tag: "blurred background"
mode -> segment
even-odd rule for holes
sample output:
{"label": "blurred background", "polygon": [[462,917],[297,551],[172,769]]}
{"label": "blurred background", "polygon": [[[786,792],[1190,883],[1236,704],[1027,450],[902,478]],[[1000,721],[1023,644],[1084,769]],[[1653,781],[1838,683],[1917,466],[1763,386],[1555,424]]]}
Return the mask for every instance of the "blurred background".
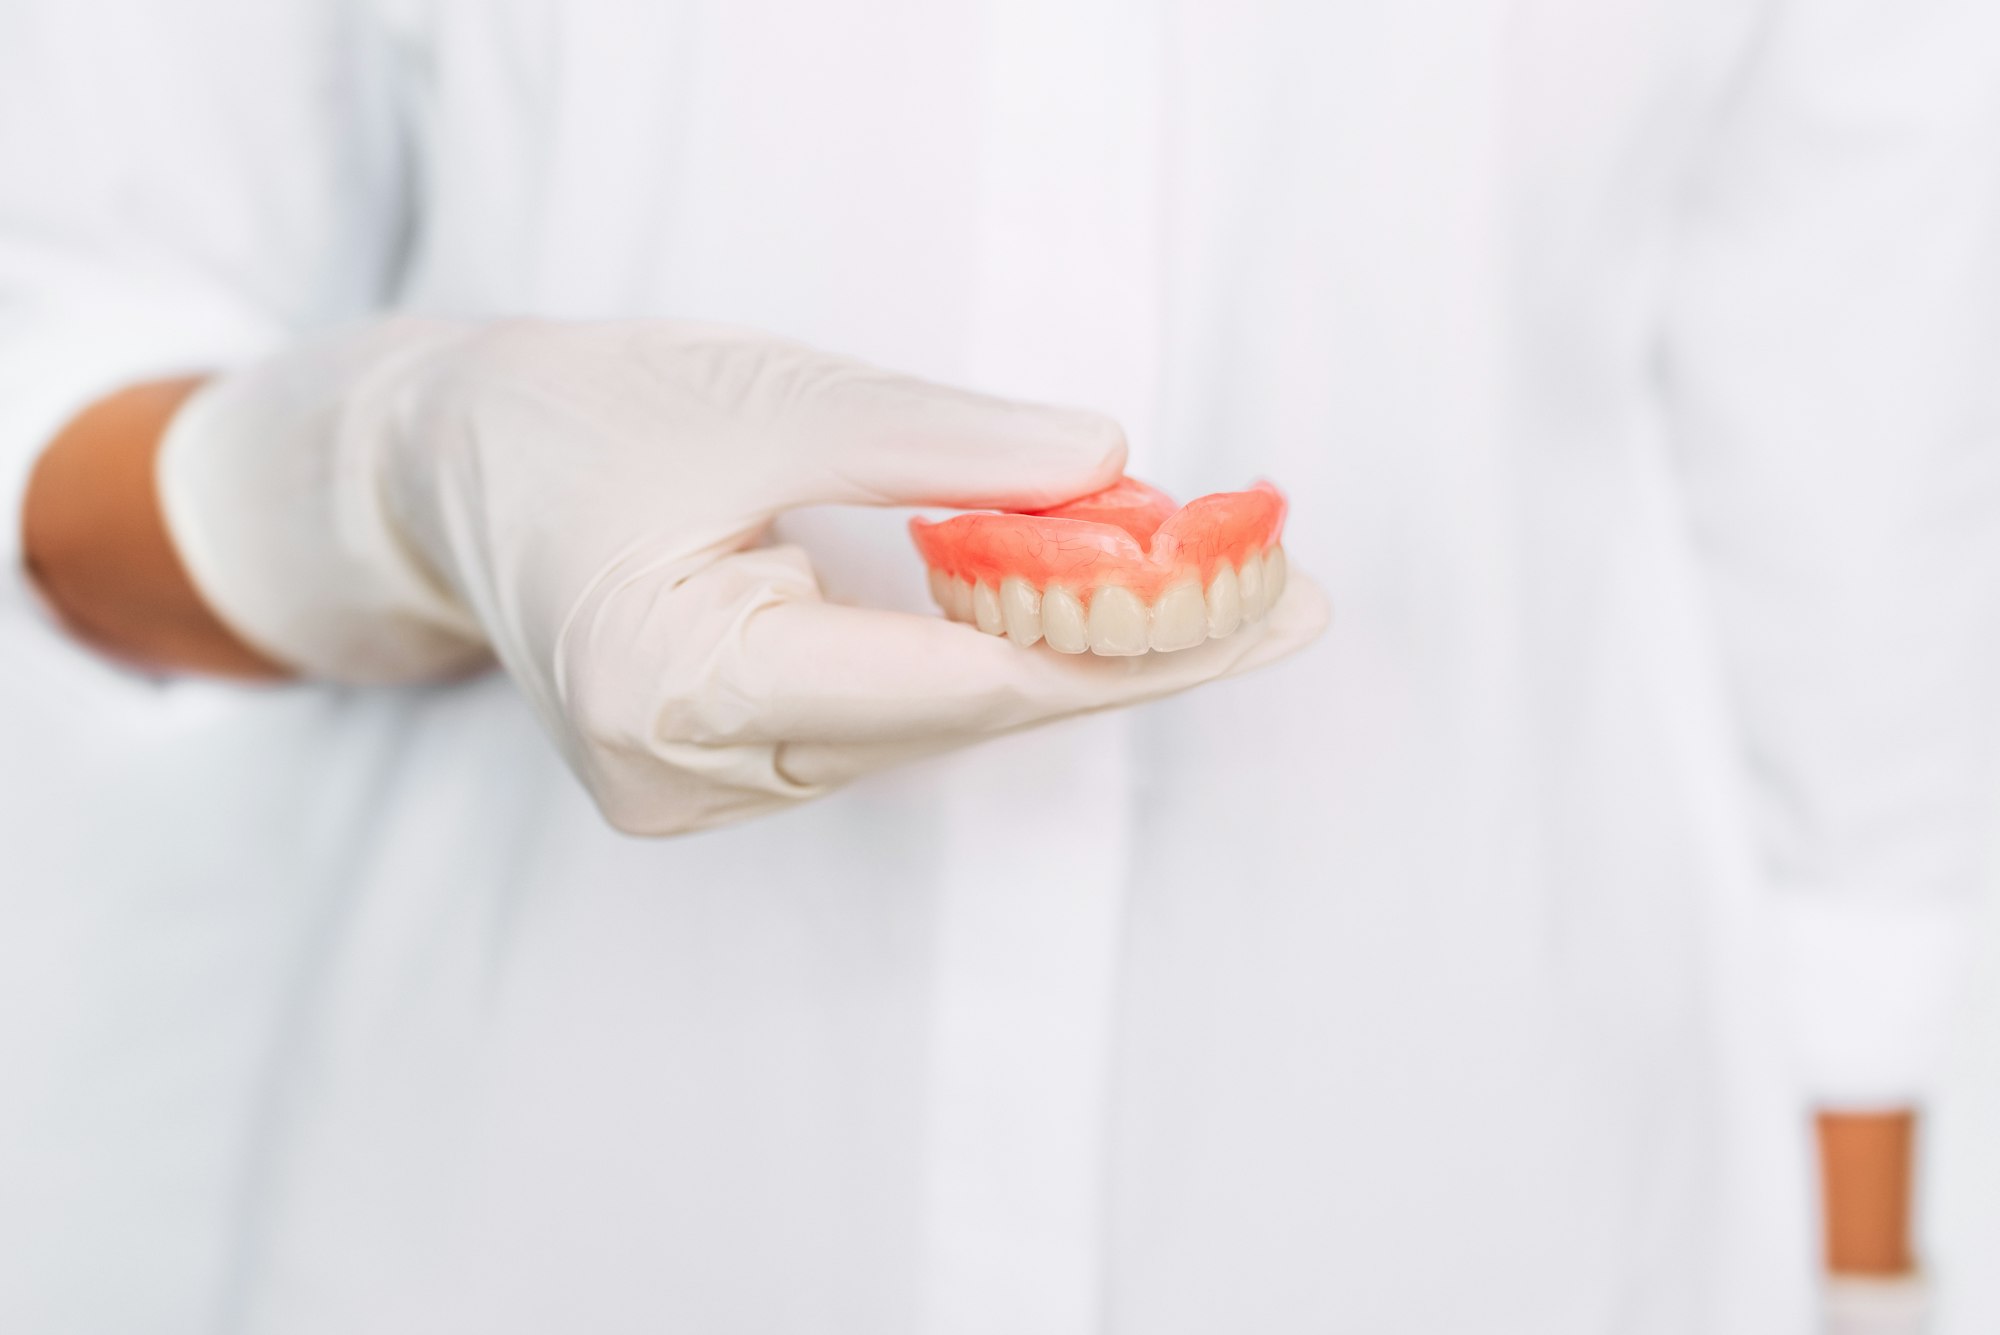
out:
{"label": "blurred background", "polygon": [[1971,962],[1967,992],[1939,1095],[1929,1120],[1930,1135],[1920,1188],[1921,1249],[1936,1269],[1942,1297],[1938,1335],[1989,1335],[2000,1328],[2000,880],[1998,876],[1980,911],[1977,947]]}

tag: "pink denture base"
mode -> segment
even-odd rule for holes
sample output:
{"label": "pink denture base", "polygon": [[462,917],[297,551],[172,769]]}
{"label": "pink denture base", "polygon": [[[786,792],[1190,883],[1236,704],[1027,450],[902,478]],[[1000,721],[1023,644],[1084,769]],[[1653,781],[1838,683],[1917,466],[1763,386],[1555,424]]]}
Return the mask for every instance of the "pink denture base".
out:
{"label": "pink denture base", "polygon": [[1098,585],[1119,584],[1150,603],[1167,587],[1190,578],[1206,586],[1221,563],[1237,565],[1280,541],[1286,510],[1285,497],[1269,482],[1260,481],[1244,491],[1209,494],[1180,507],[1162,491],[1127,477],[1107,489],[1051,509],[1029,513],[969,513],[936,523],[913,518],[910,531],[926,563],[952,577],[994,586],[1013,575],[1040,589],[1059,584],[1085,598]]}

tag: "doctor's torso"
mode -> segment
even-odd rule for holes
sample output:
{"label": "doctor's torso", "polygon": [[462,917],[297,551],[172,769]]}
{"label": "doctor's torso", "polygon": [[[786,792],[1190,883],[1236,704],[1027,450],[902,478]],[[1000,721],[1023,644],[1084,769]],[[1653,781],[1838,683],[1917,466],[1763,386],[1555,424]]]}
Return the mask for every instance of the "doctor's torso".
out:
{"label": "doctor's torso", "polygon": [[[353,19],[376,73],[354,85],[403,126],[408,247],[387,300],[453,314],[698,317],[759,326],[936,379],[1115,413],[1133,440],[1133,471],[1186,496],[1270,476],[1291,494],[1287,548],[1333,595],[1330,637],[1280,668],[1132,714],[1056,728],[886,776],[784,817],[657,845],[606,833],[502,680],[395,695],[141,683],[97,666],[14,606],[0,628],[51,705],[8,726],[42,762],[2,760],[10,881],[50,887],[37,912],[77,960],[77,1005],[17,1041],[58,1081],[57,1047],[82,1040],[122,1071],[155,1039],[201,1035],[194,1064],[132,1075],[101,1174],[38,1168],[58,1215],[95,1222],[121,1191],[145,1202],[105,1244],[116,1249],[194,1198],[193,1224],[135,1282],[192,1312],[216,1298],[250,1330],[1451,1331],[1537,1310],[1537,1331],[1727,1330],[1794,1312],[1791,1170],[1728,1186],[1779,1204],[1725,1212],[1720,1185],[1737,1139],[1771,1134],[1776,1098],[1738,1082],[1729,939],[1743,882],[1708,659],[1647,368],[1674,195],[1739,35],[1700,6],[1600,4],[875,3],[401,0]],[[895,516],[805,513],[784,526],[819,557],[831,595],[925,611],[924,577]],[[55,791],[93,792],[95,818],[29,821]]]}

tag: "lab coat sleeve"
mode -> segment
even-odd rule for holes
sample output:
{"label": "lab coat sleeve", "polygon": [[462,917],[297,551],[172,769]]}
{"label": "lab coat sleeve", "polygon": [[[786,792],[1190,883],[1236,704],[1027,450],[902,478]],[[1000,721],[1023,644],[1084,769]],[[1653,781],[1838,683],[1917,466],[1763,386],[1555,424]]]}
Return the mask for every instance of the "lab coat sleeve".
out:
{"label": "lab coat sleeve", "polygon": [[0,533],[0,559],[18,580],[19,503],[33,461],[53,433],[81,407],[124,383],[229,365],[265,351],[295,331],[363,309],[379,294],[397,239],[399,155],[390,78],[354,5],[335,0],[16,0],[0,7]]}
{"label": "lab coat sleeve", "polygon": [[1728,687],[1734,696],[1758,853],[1775,896],[1775,971],[1809,1091],[1823,1107],[1889,1106],[1920,1100],[1949,1030],[1954,977],[1987,869],[1987,833],[1996,826],[1995,710],[2000,694],[2000,439],[1993,394],[2000,381],[2000,7],[1984,0],[1795,0],[1771,7],[1694,179],[1674,281],[1664,365],[1694,534],[1706,566]]}

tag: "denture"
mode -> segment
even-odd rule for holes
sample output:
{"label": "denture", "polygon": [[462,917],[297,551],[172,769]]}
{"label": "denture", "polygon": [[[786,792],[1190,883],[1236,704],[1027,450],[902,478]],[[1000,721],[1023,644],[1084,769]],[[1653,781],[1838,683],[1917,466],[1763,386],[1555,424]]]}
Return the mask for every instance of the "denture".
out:
{"label": "denture", "polygon": [[1127,478],[1100,492],[1055,508],[1027,513],[967,513],[936,523],[912,519],[911,534],[928,567],[931,595],[949,617],[1027,647],[1043,640],[1059,652],[1123,656],[1183,649],[1232,634],[1261,617],[1284,589],[1287,567],[1280,543],[1287,503],[1275,486],[1261,481],[1244,491],[1206,495],[1183,506],[1147,483]]}

